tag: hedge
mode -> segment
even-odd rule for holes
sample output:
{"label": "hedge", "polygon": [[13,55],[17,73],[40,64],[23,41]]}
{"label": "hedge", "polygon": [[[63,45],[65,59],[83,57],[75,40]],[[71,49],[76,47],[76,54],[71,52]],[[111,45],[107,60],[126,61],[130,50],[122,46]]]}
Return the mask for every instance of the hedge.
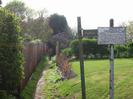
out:
{"label": "hedge", "polygon": [[[109,52],[108,45],[99,45],[97,44],[97,40],[95,39],[90,39],[84,38],[82,39],[83,49],[83,53],[85,58],[108,58],[109,56]],[[114,51],[115,53],[115,57],[133,57],[133,42],[131,43],[129,43],[125,45],[115,45]],[[77,58],[79,58],[79,43],[78,39],[74,39],[76,40],[71,41],[70,45],[70,49],[67,51],[68,50],[64,50],[68,52],[64,52],[67,53],[68,53],[72,52],[70,53]],[[71,48],[71,52],[70,50]]]}
{"label": "hedge", "polygon": [[[103,57],[107,57],[108,53],[108,50],[106,45],[97,45],[97,40],[95,39],[88,39],[84,38],[82,41],[83,47],[83,53],[85,58],[89,58],[88,57],[92,58],[95,57],[93,58]],[[78,47],[79,41],[77,40],[78,39],[74,40],[70,43],[70,46],[72,50],[73,55],[77,57],[78,59],[79,55],[79,45]]]}
{"label": "hedge", "polygon": [[0,90],[4,90],[6,93],[10,93],[15,94],[18,92],[18,89],[17,89],[20,84],[21,79],[24,77],[23,70],[24,58],[22,52],[23,49],[21,35],[20,37],[20,32],[19,19],[14,15],[2,8],[0,10]]}
{"label": "hedge", "polygon": [[131,43],[129,43],[128,46],[128,55],[129,57],[133,57],[133,42]]}

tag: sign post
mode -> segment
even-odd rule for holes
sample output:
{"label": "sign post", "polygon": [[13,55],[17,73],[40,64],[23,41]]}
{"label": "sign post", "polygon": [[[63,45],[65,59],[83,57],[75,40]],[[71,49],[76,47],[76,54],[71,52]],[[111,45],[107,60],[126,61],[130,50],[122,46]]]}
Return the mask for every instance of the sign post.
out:
{"label": "sign post", "polygon": [[[112,44],[109,45],[110,49],[110,99],[114,99],[114,45]],[[113,28],[114,27],[114,23],[113,19],[110,19],[110,28]]]}
{"label": "sign post", "polygon": [[82,33],[81,22],[81,18],[79,17],[77,18],[78,26],[78,31],[79,45],[79,52],[80,62],[80,66],[81,80],[82,94],[82,99],[86,99],[86,90],[85,83],[84,70],[84,64],[83,51],[82,38]]}
{"label": "sign post", "polygon": [[110,61],[110,69],[109,71],[110,75],[109,84],[110,88],[109,86],[110,92],[109,91],[110,95],[110,99],[114,99],[114,45],[117,44],[125,44],[126,40],[126,31],[125,27],[114,27],[114,23],[113,19],[110,19],[110,27],[99,27],[98,30],[98,44],[103,45],[109,45],[110,55],[110,59],[109,57]]}

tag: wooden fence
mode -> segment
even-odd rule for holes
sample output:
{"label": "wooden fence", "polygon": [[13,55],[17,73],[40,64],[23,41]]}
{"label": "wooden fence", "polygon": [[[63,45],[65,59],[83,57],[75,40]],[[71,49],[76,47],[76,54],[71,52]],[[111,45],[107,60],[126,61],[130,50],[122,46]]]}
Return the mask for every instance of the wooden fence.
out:
{"label": "wooden fence", "polygon": [[43,55],[47,53],[47,47],[45,43],[36,43],[38,44],[30,43],[25,43],[24,46],[24,50],[23,50],[25,61],[24,67],[25,79],[22,80],[20,86],[20,90],[22,90],[26,85],[32,75],[33,72],[40,60],[42,56]]}

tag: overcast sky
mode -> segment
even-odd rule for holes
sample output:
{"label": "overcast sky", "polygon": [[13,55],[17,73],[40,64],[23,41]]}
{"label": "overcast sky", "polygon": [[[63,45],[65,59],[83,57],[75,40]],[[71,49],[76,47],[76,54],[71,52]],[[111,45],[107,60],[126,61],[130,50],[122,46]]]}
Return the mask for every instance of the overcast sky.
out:
{"label": "overcast sky", "polygon": [[[87,28],[95,28],[103,26],[109,26],[109,20],[110,18],[114,18],[115,26],[117,26],[123,23],[123,22],[127,22],[133,20],[133,0],[21,0],[23,1],[30,7],[37,10],[45,8],[47,9],[49,14],[57,13],[62,15],[66,16],[69,26],[74,27],[78,26],[77,25],[77,16],[81,16],[82,23],[82,27],[86,29]],[[3,5],[4,5],[8,2],[13,0],[1,0],[3,1]]]}

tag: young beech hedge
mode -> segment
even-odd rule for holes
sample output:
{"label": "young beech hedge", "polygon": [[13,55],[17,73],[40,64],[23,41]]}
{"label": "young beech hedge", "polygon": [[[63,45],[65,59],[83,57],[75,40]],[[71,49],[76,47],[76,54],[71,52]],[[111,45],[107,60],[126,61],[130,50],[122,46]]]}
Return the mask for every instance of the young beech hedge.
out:
{"label": "young beech hedge", "polygon": [[132,42],[128,44],[128,55],[129,57],[133,57],[133,42]]}
{"label": "young beech hedge", "polygon": [[[83,53],[85,58],[91,57],[92,58],[99,58],[108,57],[108,49],[106,45],[97,45],[97,40],[95,39],[88,39],[84,38],[83,40],[82,38],[83,49]],[[77,40],[78,39],[74,40],[70,43],[70,47],[71,47],[73,55],[77,57],[78,59],[79,55],[79,45],[78,47],[79,41]]]}
{"label": "young beech hedge", "polygon": [[0,8],[0,90],[3,90],[7,92],[7,93],[16,92],[17,89],[20,83],[20,82],[24,75],[23,74],[23,66],[24,60],[22,52],[23,49],[22,42],[20,35],[20,32],[19,19],[14,15],[2,8]]}
{"label": "young beech hedge", "polygon": [[[109,56],[109,50],[107,45],[99,45],[97,44],[97,40],[95,39],[91,39],[83,38],[82,42],[83,46],[83,53],[85,58],[108,58]],[[127,43],[126,45],[115,45],[114,49],[115,55],[115,57],[133,57],[133,42],[129,42],[131,43]],[[77,58],[79,58],[79,43],[78,39],[71,41],[70,45],[71,49],[71,51],[70,50],[65,53],[67,53],[71,52],[72,56],[73,55]]]}

